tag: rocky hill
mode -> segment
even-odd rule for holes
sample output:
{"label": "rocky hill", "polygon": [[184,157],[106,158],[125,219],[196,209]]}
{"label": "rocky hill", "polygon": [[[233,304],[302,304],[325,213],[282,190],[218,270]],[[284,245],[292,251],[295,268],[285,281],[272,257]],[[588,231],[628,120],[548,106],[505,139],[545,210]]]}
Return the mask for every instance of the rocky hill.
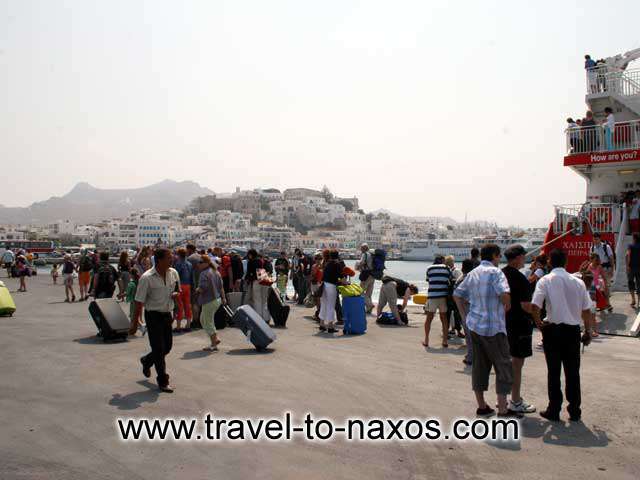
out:
{"label": "rocky hill", "polygon": [[69,219],[76,222],[92,222],[115,217],[124,217],[131,211],[144,208],[148,208],[156,210],[185,207],[190,201],[199,196],[212,194],[214,192],[191,181],[181,181],[166,180],[142,188],[126,189],[103,189],[97,188],[85,182],[78,183],[69,193],[61,197],[52,197],[45,201],[35,203],[27,207],[0,207],[0,224],[42,224],[62,219]]}

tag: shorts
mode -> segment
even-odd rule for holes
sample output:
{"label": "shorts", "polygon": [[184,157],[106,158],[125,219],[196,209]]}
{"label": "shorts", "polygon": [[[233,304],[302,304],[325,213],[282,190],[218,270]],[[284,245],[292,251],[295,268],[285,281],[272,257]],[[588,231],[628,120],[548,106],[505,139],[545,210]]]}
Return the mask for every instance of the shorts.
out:
{"label": "shorts", "polygon": [[70,274],[63,274],[64,285],[67,286],[72,286],[73,284],[73,280],[74,278],[72,273]]}
{"label": "shorts", "polygon": [[79,285],[87,287],[88,285],[89,287],[90,279],[90,272],[86,271],[87,272],[83,271],[84,272],[79,272],[78,276],[79,280]]}
{"label": "shorts", "polygon": [[532,333],[528,333],[523,330],[518,331],[516,330],[507,330],[507,337],[509,345],[509,351],[511,356],[517,358],[526,358],[532,356]]}
{"label": "shorts", "polygon": [[438,311],[441,313],[447,313],[447,297],[439,297],[437,298],[428,298],[427,302],[424,308],[426,312],[431,313],[435,313]]}

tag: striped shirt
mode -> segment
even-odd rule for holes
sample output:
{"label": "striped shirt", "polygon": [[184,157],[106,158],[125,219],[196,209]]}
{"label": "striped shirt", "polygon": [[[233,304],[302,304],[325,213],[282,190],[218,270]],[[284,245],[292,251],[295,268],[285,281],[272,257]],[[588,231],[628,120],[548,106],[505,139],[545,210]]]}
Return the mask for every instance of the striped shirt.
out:
{"label": "striped shirt", "polygon": [[427,267],[426,278],[428,285],[428,298],[440,298],[447,297],[452,276],[450,269],[445,264],[435,264]]}
{"label": "striped shirt", "polygon": [[483,260],[480,265],[470,272],[456,289],[454,295],[463,299],[469,303],[469,310],[466,318],[467,326],[470,330],[481,336],[494,336],[500,333],[506,334],[505,315],[504,307],[500,299],[501,295],[510,291],[507,279],[503,272],[490,262]]}

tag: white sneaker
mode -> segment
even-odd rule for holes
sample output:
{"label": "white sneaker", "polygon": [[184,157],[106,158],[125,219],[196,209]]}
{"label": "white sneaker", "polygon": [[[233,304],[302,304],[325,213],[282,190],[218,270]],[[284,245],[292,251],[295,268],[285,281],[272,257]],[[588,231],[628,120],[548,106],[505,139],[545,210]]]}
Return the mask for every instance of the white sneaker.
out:
{"label": "white sneaker", "polygon": [[523,398],[519,403],[515,403],[511,400],[509,400],[508,409],[514,412],[526,414],[524,413],[534,413],[536,410],[535,406],[532,405],[525,402]]}

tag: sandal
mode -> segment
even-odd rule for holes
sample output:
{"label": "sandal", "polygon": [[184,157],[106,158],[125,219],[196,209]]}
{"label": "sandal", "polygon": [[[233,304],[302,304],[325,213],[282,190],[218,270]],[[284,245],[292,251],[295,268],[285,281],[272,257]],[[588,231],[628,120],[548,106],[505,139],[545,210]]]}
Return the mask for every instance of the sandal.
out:
{"label": "sandal", "polygon": [[213,345],[209,345],[211,346],[204,347],[203,350],[204,351],[212,352],[217,351],[218,351],[218,347]]}
{"label": "sandal", "polygon": [[423,341],[422,343],[421,341],[422,346],[426,348],[430,348],[429,347],[428,343],[427,343]]}

